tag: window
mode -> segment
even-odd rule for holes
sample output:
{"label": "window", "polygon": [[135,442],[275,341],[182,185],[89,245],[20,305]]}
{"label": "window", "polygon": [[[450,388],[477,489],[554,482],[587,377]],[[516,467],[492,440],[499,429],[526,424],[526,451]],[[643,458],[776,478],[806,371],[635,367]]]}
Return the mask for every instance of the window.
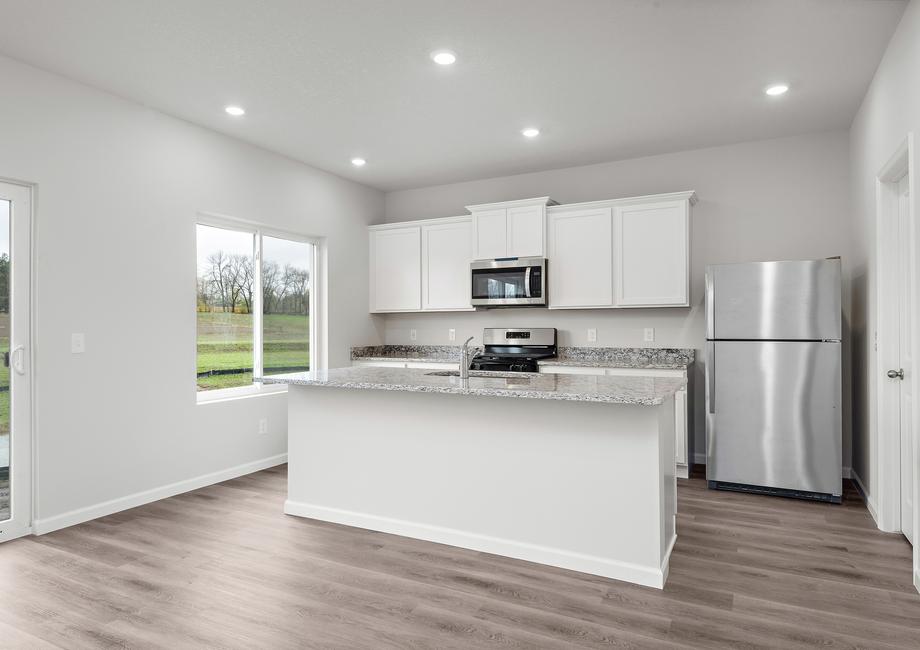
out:
{"label": "window", "polygon": [[253,377],[309,370],[311,361],[311,308],[314,271],[315,245],[309,241],[234,225],[199,223],[197,227],[197,392],[253,387]]}

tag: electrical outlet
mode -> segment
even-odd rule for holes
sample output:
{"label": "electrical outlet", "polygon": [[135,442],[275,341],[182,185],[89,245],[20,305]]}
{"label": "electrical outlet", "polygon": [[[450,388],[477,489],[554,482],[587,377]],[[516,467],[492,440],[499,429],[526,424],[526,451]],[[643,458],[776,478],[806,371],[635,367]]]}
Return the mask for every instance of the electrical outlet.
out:
{"label": "electrical outlet", "polygon": [[410,329],[410,340],[415,341],[417,340],[417,330],[415,329]]}
{"label": "electrical outlet", "polygon": [[587,331],[587,342],[597,342],[597,332],[596,328],[588,328]]}
{"label": "electrical outlet", "polygon": [[448,332],[449,341],[455,341],[456,339],[456,331],[454,328],[450,328]]}
{"label": "electrical outlet", "polygon": [[73,354],[80,354],[85,352],[85,335],[82,333],[72,333],[71,338],[71,350]]}
{"label": "electrical outlet", "polygon": [[265,417],[259,420],[258,427],[258,435],[264,435],[268,433],[268,421]]}
{"label": "electrical outlet", "polygon": [[644,342],[654,342],[655,338],[655,328],[644,328]]}

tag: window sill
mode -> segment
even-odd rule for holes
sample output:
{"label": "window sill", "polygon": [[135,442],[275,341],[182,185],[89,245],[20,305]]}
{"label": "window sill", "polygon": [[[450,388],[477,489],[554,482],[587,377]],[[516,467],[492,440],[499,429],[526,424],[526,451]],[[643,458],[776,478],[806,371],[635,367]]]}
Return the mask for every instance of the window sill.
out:
{"label": "window sill", "polygon": [[275,394],[287,392],[287,385],[279,384],[263,385],[265,384],[251,384],[253,385],[197,392],[196,397],[199,405]]}

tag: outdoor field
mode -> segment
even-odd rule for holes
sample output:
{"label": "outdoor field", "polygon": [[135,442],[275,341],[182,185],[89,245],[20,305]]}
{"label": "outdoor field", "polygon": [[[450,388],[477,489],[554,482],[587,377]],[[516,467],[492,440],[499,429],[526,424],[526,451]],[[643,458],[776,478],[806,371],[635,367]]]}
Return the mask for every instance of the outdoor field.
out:
{"label": "outdoor field", "polygon": [[[201,391],[247,385],[252,382],[253,351],[252,346],[252,328],[253,318],[251,314],[211,312],[197,312],[197,360],[198,386]],[[309,370],[309,316],[297,314],[265,314],[263,318],[264,326],[263,339],[264,371],[266,375]],[[226,374],[200,375],[210,371],[237,371]]]}

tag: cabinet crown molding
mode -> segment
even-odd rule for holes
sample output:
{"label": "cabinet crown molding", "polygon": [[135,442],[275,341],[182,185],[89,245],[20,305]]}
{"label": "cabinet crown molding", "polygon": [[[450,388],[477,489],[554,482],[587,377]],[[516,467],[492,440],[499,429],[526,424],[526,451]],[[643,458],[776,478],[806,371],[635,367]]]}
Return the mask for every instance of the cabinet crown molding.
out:
{"label": "cabinet crown molding", "polygon": [[549,197],[540,197],[498,202],[464,206],[471,212],[499,209],[506,209],[510,208],[532,206],[532,205],[551,206],[558,205],[558,203]]}
{"label": "cabinet crown molding", "polygon": [[556,204],[548,208],[548,213],[550,214],[573,210],[595,209],[599,208],[614,207],[622,205],[634,205],[646,203],[655,203],[673,201],[687,200],[692,207],[698,200],[695,190],[688,190],[679,192],[610,199],[592,201],[577,203]]}

